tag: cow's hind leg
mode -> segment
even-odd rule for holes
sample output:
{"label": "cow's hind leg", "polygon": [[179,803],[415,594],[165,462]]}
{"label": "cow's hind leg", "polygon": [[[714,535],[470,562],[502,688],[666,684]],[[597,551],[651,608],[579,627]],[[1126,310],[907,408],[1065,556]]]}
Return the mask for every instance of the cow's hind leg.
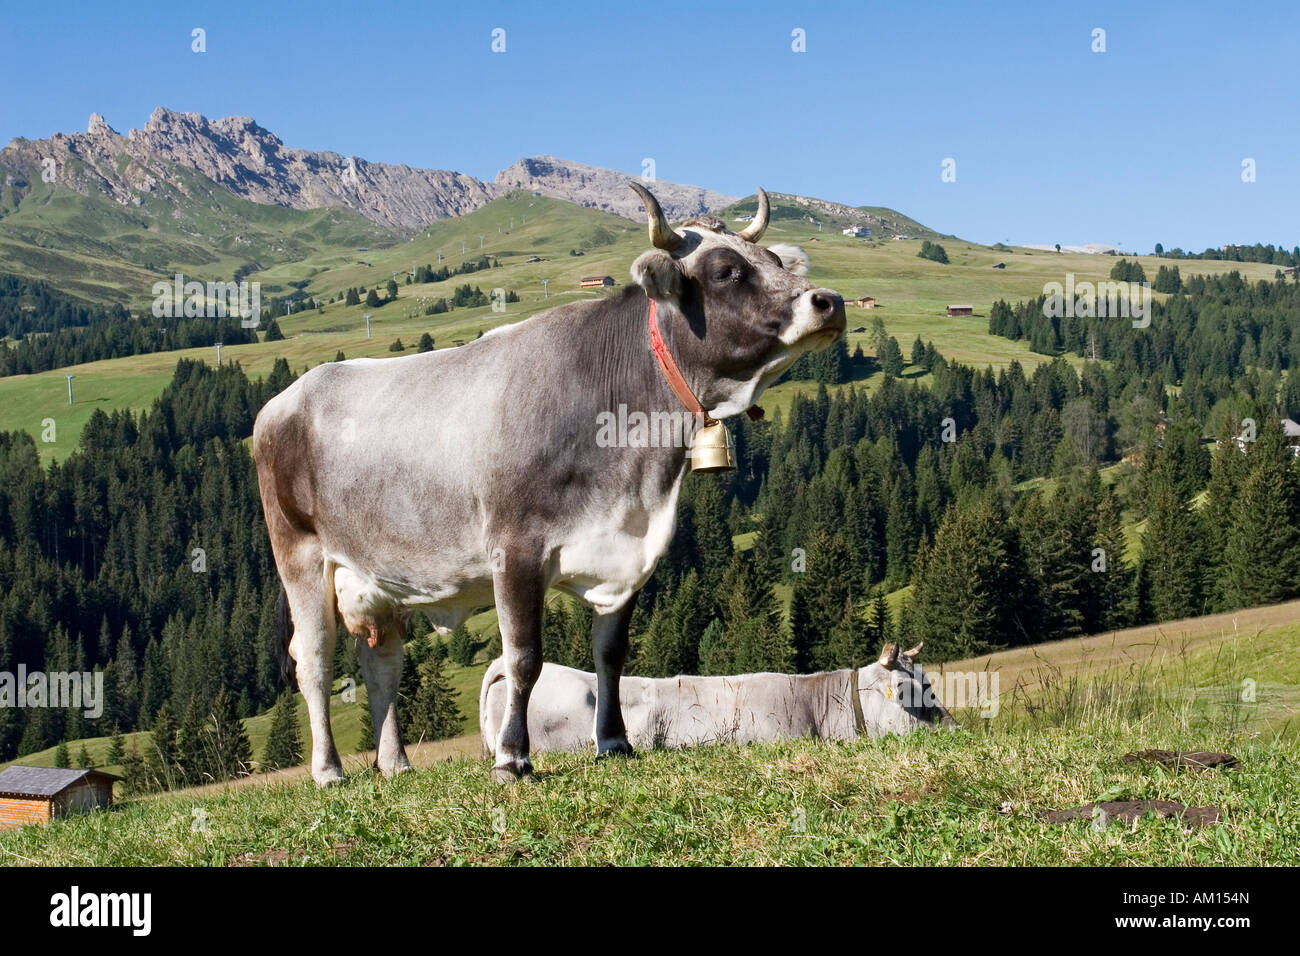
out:
{"label": "cow's hind leg", "polygon": [[367,639],[357,639],[359,661],[366,687],[377,747],[377,766],[384,775],[391,776],[411,768],[401,740],[397,711],[397,699],[404,659],[405,626],[394,617],[380,625],[377,642],[373,647]]}
{"label": "cow's hind leg", "polygon": [[636,596],[632,596],[623,606],[611,612],[594,616],[592,630],[592,645],[597,677],[597,707],[594,732],[598,760],[613,755],[635,755],[628,739],[620,705],[619,685],[628,650],[628,633]]}
{"label": "cow's hind leg", "polygon": [[535,566],[521,566],[521,561],[507,559],[505,568],[494,573],[494,590],[502,641],[506,680],[506,704],[496,748],[496,762],[490,774],[498,782],[511,782],[532,775],[527,724],[528,697],[542,669],[541,628],[545,585],[540,569]]}
{"label": "cow's hind leg", "polygon": [[332,571],[326,564],[314,537],[305,535],[293,546],[291,555],[277,555],[293,623],[293,635],[288,649],[295,662],[297,681],[308,707],[312,737],[312,776],[320,786],[342,783],[343,771],[330,726],[329,709],[333,677],[333,663],[336,639]]}

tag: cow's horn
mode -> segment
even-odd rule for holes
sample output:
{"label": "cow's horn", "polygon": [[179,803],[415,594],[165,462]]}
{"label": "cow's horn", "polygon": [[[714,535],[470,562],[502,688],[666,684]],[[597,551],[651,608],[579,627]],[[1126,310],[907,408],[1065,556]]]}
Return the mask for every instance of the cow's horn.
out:
{"label": "cow's horn", "polygon": [[923,646],[923,641],[914,647],[902,653],[902,655],[910,660],[914,660],[919,654]]}
{"label": "cow's horn", "polygon": [[878,662],[887,669],[893,669],[896,665],[899,652],[897,645],[893,643],[886,643],[882,649],[881,655]]}
{"label": "cow's horn", "polygon": [[750,224],[737,235],[750,242],[757,242],[765,232],[769,224],[770,207],[768,196],[760,186],[757,190],[758,205],[756,213]]}
{"label": "cow's horn", "polygon": [[677,250],[685,241],[684,237],[675,231],[668,222],[659,204],[653,195],[636,181],[632,181],[627,184],[636,191],[642,200],[647,212],[650,239],[655,247],[670,252]]}

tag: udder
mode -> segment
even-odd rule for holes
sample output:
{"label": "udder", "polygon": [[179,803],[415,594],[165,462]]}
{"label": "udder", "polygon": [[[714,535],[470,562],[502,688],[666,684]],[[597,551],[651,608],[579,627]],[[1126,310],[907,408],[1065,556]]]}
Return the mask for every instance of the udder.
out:
{"label": "udder", "polygon": [[404,634],[407,611],[390,596],[377,582],[348,568],[340,566],[334,570],[334,588],[338,610],[346,631],[358,638],[364,638],[372,649],[376,647],[388,633]]}

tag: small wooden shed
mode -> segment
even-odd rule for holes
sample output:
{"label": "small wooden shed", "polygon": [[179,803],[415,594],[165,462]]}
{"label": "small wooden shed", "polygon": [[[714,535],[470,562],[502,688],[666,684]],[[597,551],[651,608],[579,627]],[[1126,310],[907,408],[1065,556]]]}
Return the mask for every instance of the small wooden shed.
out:
{"label": "small wooden shed", "polygon": [[947,306],[947,316],[973,316],[973,305],[967,304],[956,304]]}
{"label": "small wooden shed", "polygon": [[607,275],[603,276],[588,276],[580,278],[580,284],[582,288],[597,287],[611,287],[615,284],[614,279],[610,276]]}
{"label": "small wooden shed", "polygon": [[32,823],[42,823],[76,812],[109,807],[113,800],[113,783],[120,778],[101,771],[86,769],[67,769],[21,766],[12,766],[0,773],[0,830]]}

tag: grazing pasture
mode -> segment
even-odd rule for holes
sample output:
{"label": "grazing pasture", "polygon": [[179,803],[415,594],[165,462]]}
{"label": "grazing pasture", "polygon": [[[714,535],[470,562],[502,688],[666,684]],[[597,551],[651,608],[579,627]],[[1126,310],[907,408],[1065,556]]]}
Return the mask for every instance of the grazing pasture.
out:
{"label": "grazing pasture", "polygon": [[[642,223],[519,191],[461,217],[440,221],[410,240],[363,253],[328,248],[248,276],[262,283],[263,300],[293,292],[289,282],[306,282],[305,293],[325,301],[352,287],[381,288],[396,271],[400,297],[378,308],[330,303],[322,310],[301,311],[276,319],[286,338],[223,348],[222,361],[238,361],[252,378],[267,374],[277,358],[284,357],[295,372],[332,359],[340,350],[348,357],[393,357],[389,348],[399,337],[410,354],[424,331],[432,334],[439,349],[473,340],[480,332],[566,302],[610,293],[579,288],[582,275],[608,275],[626,285],[630,263],[648,247]],[[864,240],[817,232],[807,222],[776,218],[764,241],[801,243],[812,259],[811,281],[838,290],[847,300],[869,294],[879,301],[874,311],[848,307],[848,328],[866,327],[867,333],[847,333],[848,348],[872,352],[871,320],[880,318],[908,356],[915,337],[932,342],[946,358],[979,367],[1001,368],[1016,360],[1030,369],[1049,358],[1030,351],[1027,344],[987,334],[988,309],[999,298],[1013,302],[1041,295],[1045,282],[1062,282],[1067,271],[1092,281],[1106,278],[1116,259],[1110,256],[991,248],[957,239],[944,239],[949,265],[918,258],[920,240]],[[202,348],[119,358],[29,375],[0,378],[0,431],[22,429],[36,435],[44,460],[67,457],[93,409],[147,408],[166,383],[181,357],[215,362],[215,348]],[[423,307],[467,283],[489,293],[496,287],[517,292],[520,300],[499,313],[484,305],[426,317]],[[1200,272],[1239,271],[1250,279],[1272,279],[1275,268],[1259,264],[1143,257],[1142,264],[1151,277],[1161,264],[1178,264],[1185,278]],[[412,262],[437,266],[440,250],[448,267],[489,254],[499,267],[434,283],[403,284]],[[815,383],[787,381],[767,391],[761,404],[770,412],[787,408],[797,391],[815,391]],[[142,281],[130,300],[133,310],[149,310],[151,281]],[[944,307],[955,299],[976,304],[974,317],[948,317]],[[40,444],[43,419],[54,418],[58,441]],[[74,405],[68,406],[65,374],[74,374]],[[884,376],[880,372],[853,385],[873,389]],[[923,369],[908,367],[904,375],[923,378]],[[366,313],[371,313],[371,338],[366,338]],[[1008,263],[1005,271],[990,268],[997,260]]]}
{"label": "grazing pasture", "polygon": [[[536,781],[504,788],[488,781],[476,735],[411,748],[414,772],[387,781],[363,769],[362,758],[344,758],[349,777],[342,787],[318,790],[303,769],[127,802],[106,812],[0,834],[0,864],[191,865],[689,864],[1156,865],[1300,865],[1300,822],[1284,812],[1300,784],[1295,645],[1300,632],[1300,602],[1050,644],[947,665],[947,669],[997,669],[1004,706],[993,720],[959,712],[963,730],[839,743],[810,740],[646,753],[636,760],[593,762],[590,754],[539,754]],[[1220,810],[1220,822],[1198,827],[1154,815],[1104,826],[1093,820],[1049,824],[1043,815],[1095,801],[1164,800]],[[1228,751],[1241,760],[1238,769],[1175,769],[1123,760],[1126,752],[1148,749]],[[1241,683],[1250,678],[1258,687],[1255,702],[1241,700]],[[480,669],[458,671],[458,686]]]}

